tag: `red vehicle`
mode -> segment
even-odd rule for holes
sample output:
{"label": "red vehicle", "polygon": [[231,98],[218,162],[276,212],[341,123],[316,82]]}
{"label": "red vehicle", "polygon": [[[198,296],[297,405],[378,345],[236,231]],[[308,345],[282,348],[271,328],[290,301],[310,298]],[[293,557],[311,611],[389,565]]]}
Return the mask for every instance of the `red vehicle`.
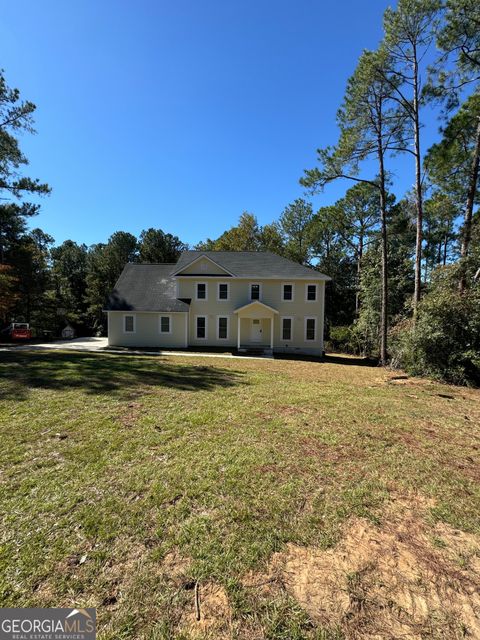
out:
{"label": "red vehicle", "polygon": [[13,340],[28,340],[32,338],[32,332],[30,328],[28,323],[12,323],[10,330],[10,338]]}

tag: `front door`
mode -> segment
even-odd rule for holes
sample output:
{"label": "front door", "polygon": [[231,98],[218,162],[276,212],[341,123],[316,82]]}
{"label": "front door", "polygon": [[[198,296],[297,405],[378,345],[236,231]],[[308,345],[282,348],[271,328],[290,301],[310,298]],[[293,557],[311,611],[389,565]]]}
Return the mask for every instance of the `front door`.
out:
{"label": "front door", "polygon": [[260,319],[252,319],[251,326],[251,341],[257,343],[263,342],[262,341],[262,324]]}

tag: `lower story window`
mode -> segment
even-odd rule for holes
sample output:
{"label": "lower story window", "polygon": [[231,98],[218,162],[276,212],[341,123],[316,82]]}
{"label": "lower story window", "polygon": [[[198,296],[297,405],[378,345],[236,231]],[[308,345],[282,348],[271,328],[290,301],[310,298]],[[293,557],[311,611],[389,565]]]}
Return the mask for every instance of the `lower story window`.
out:
{"label": "lower story window", "polygon": [[290,318],[283,318],[282,321],[282,340],[287,341],[291,341],[292,337],[292,319]]}
{"label": "lower story window", "polygon": [[207,320],[205,316],[197,316],[196,321],[196,337],[199,339],[204,339],[207,337],[206,332],[206,326]]}
{"label": "lower story window", "polygon": [[165,333],[169,334],[171,331],[171,320],[170,316],[161,316],[160,319],[160,333]]}
{"label": "lower story window", "polygon": [[314,318],[306,318],[305,329],[305,339],[308,341],[314,341],[316,338],[316,319]]}
{"label": "lower story window", "polygon": [[218,320],[218,339],[227,339],[228,337],[228,317],[219,317]]}
{"label": "lower story window", "polygon": [[125,315],[124,318],[124,332],[127,333],[134,333],[135,331],[135,317],[132,315]]}

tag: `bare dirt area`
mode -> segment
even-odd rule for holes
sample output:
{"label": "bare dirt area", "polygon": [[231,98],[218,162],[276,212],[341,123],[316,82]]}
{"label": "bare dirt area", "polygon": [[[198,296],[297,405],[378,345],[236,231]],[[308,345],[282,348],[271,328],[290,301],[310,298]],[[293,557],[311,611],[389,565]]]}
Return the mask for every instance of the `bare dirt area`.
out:
{"label": "bare dirt area", "polygon": [[480,539],[442,524],[429,525],[425,518],[426,502],[418,500],[397,500],[387,511],[378,526],[362,518],[351,519],[345,524],[340,542],[332,549],[322,550],[289,544],[286,550],[273,555],[266,573],[247,576],[245,586],[256,588],[265,597],[273,597],[283,589],[299,603],[314,621],[321,626],[340,629],[346,638],[390,639],[457,638],[480,638]]}

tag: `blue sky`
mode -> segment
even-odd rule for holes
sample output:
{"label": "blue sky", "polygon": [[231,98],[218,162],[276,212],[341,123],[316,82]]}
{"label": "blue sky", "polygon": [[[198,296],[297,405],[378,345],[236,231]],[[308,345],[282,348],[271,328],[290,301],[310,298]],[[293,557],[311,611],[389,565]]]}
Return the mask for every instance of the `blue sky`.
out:
{"label": "blue sky", "polygon": [[[243,210],[252,211],[263,225],[278,217],[286,205],[304,194],[298,180],[304,169],[315,165],[315,148],[336,142],[335,114],[362,48],[375,48],[381,37],[382,12],[389,3],[382,0],[330,2],[318,0],[174,0],[84,0],[77,2],[59,0],[3,2],[0,29],[1,63],[9,83],[37,104],[36,120],[37,136],[24,136],[21,144],[31,163],[27,173],[50,183],[53,195],[42,200],[42,211],[33,223],[53,235],[58,244],[68,237],[89,244],[106,240],[117,229],[138,234],[143,228],[158,227],[192,244],[208,236],[213,238],[235,223]],[[410,156],[396,161],[396,191],[400,194],[413,182]],[[332,203],[351,185],[336,183],[315,199],[315,206]],[[429,126],[430,138],[438,126]]]}

